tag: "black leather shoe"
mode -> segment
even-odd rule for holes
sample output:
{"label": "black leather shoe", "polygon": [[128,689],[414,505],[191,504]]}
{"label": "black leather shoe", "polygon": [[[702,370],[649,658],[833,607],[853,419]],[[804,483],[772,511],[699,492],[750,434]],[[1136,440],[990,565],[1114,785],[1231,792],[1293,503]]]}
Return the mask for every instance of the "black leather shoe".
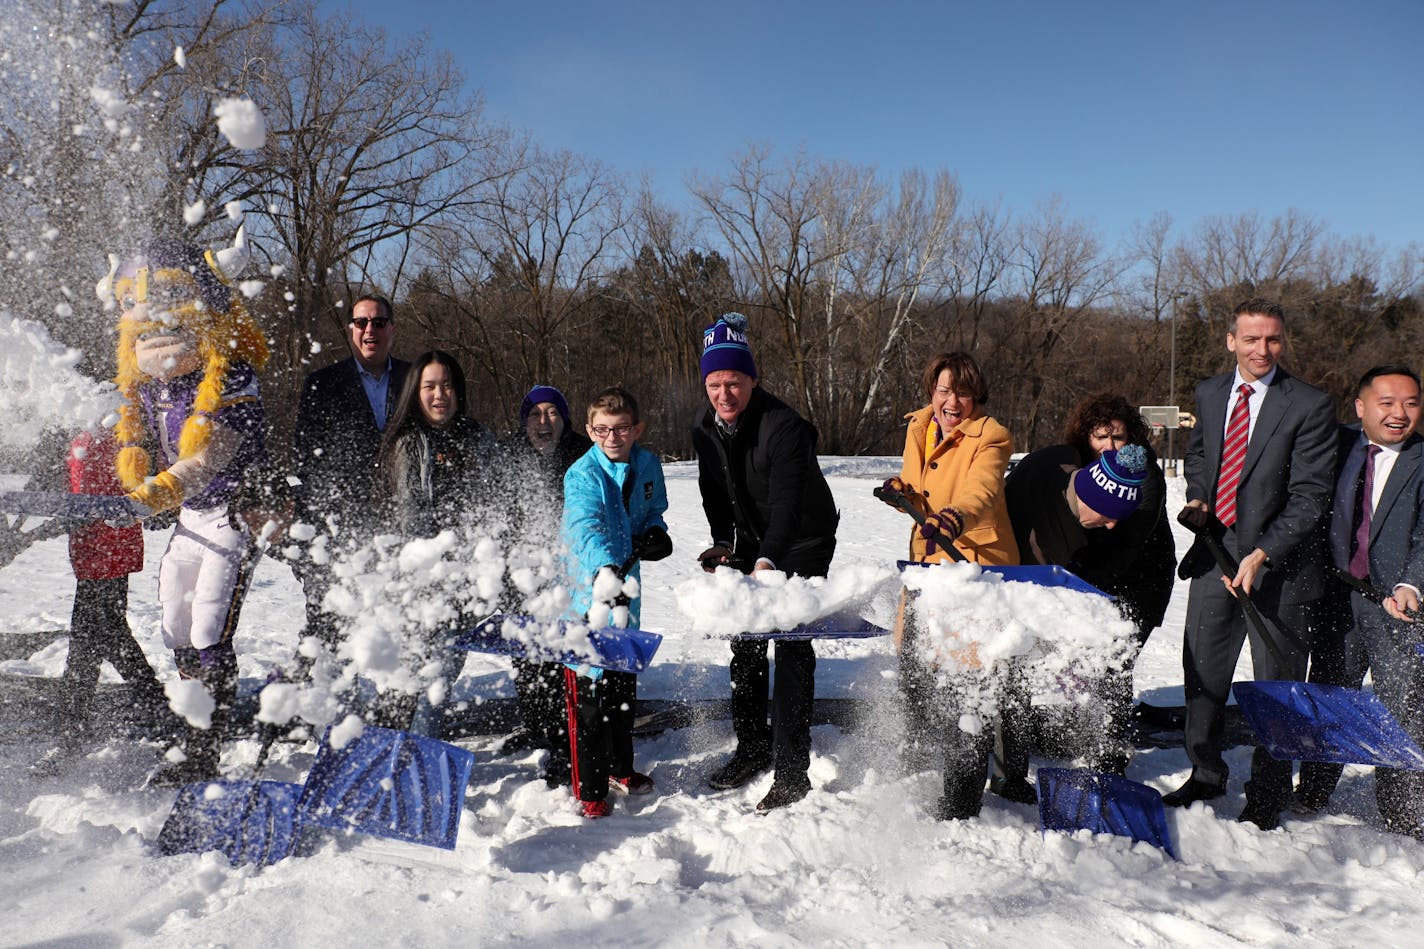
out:
{"label": "black leather shoe", "polygon": [[543,736],[529,729],[521,727],[508,736],[500,746],[497,753],[501,756],[510,756],[528,751],[533,749],[547,747]]}
{"label": "black leather shoe", "polygon": [[989,790],[994,794],[1012,802],[1022,804],[1036,804],[1038,800],[1035,787],[1023,777],[1007,778],[995,776],[990,779]]}
{"label": "black leather shoe", "polygon": [[1261,831],[1270,831],[1276,829],[1280,826],[1280,806],[1257,801],[1249,801],[1237,819],[1241,823],[1250,823],[1256,825]]}
{"label": "black leather shoe", "polygon": [[1424,840],[1424,826],[1411,819],[1398,819],[1384,818],[1384,825],[1387,830],[1393,833],[1412,837],[1418,840]]}
{"label": "black leather shoe", "polygon": [[759,754],[745,755],[738,752],[728,762],[708,775],[707,782],[713,789],[726,790],[742,787],[770,768],[772,764],[772,756],[768,754]]}
{"label": "black leather shoe", "polygon": [[792,804],[805,798],[811,789],[809,781],[802,780],[794,782],[775,780],[765,797],[756,806],[756,812],[763,813]]}
{"label": "black leather shoe", "polygon": [[967,820],[977,817],[981,810],[981,800],[975,799],[957,800],[949,796],[941,796],[936,803],[934,810],[935,817],[940,820]]}
{"label": "black leather shoe", "polygon": [[1223,796],[1225,792],[1224,786],[1204,782],[1194,778],[1189,778],[1183,785],[1176,790],[1163,796],[1163,804],[1168,807],[1185,807],[1197,801],[1214,799]]}
{"label": "black leather shoe", "polygon": [[1290,809],[1295,813],[1303,815],[1312,815],[1324,810],[1329,804],[1329,794],[1323,795],[1308,788],[1302,787],[1296,790],[1289,805]]}

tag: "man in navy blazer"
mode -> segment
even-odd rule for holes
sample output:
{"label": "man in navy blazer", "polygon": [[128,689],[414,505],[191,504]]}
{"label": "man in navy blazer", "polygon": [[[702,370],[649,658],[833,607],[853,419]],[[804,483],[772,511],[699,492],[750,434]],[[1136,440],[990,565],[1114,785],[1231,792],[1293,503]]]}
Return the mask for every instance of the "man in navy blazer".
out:
{"label": "man in navy blazer", "polygon": [[[302,387],[294,436],[294,471],[302,483],[298,493],[302,517],[343,547],[362,540],[370,529],[374,467],[385,424],[403,386],[409,363],[390,357],[395,335],[394,311],[389,301],[382,296],[369,295],[359,298],[351,308],[347,333],[352,356],[307,375]],[[301,571],[307,602],[307,635],[315,636],[331,648],[339,641],[334,618],[319,608],[330,582],[329,570],[310,562]]]}
{"label": "man in navy blazer", "polygon": [[[1391,596],[1381,606],[1352,591],[1349,595],[1350,622],[1312,657],[1311,682],[1359,688],[1367,668],[1371,670],[1375,693],[1416,742],[1424,739],[1424,662],[1414,649],[1424,638],[1419,627],[1405,621],[1404,610],[1418,610],[1424,571],[1424,441],[1417,433],[1421,412],[1421,390],[1419,374],[1405,365],[1381,365],[1370,370],[1359,380],[1355,409],[1361,425],[1341,430],[1341,457],[1330,524],[1330,545],[1333,565]],[[1395,831],[1424,837],[1424,775],[1381,768],[1376,769],[1376,799],[1386,826]],[[1323,809],[1341,774],[1341,765],[1304,763],[1297,800],[1304,811]],[[1367,455],[1372,454],[1368,532],[1360,531]]]}
{"label": "man in navy blazer", "polygon": [[[1325,555],[1321,522],[1329,507],[1333,486],[1336,418],[1330,397],[1278,367],[1284,348],[1285,312],[1273,301],[1254,299],[1238,305],[1225,342],[1237,361],[1234,370],[1202,382],[1196,389],[1197,417],[1185,460],[1187,504],[1181,517],[1214,533],[1241,565],[1233,577],[1223,577],[1199,540],[1179,565],[1179,575],[1191,581],[1184,635],[1185,745],[1193,766],[1190,779],[1163,799],[1171,807],[1224,795],[1228,770],[1220,748],[1224,711],[1243,641],[1249,634],[1254,674],[1258,680],[1304,680],[1313,628],[1319,615]],[[1257,749],[1246,789],[1247,804],[1239,819],[1268,830],[1278,826],[1280,810],[1290,801],[1292,765]],[[1233,505],[1220,476],[1230,421],[1237,402],[1244,398],[1250,426]],[[1266,621],[1264,635],[1247,625],[1237,597],[1250,595]]]}

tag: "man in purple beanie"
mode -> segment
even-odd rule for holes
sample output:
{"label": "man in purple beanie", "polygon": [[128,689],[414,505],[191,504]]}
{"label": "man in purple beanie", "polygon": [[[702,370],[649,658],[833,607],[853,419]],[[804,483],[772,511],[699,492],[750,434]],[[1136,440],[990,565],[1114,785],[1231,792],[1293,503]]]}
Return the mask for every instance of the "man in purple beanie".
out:
{"label": "man in purple beanie", "polygon": [[[1115,597],[1126,618],[1135,619],[1143,585],[1155,582],[1140,546],[1165,504],[1165,483],[1154,458],[1144,446],[1128,444],[1117,450],[1108,449],[1084,467],[1071,445],[1050,446],[1033,451],[1010,472],[1005,485],[1008,511],[1023,565],[1058,565]],[[995,775],[990,779],[990,791],[1018,803],[1034,803],[1037,794],[1027,779],[1029,764],[1029,696],[1015,693],[1001,710]],[[1105,724],[1087,755],[1092,769],[1122,774],[1129,762],[1124,734],[1132,701],[1131,664],[1094,686],[1104,704]],[[1134,515],[1143,507],[1145,524],[1139,525]]]}
{"label": "man in purple beanie", "polygon": [[[713,544],[698,557],[705,571],[728,565],[745,573],[773,570],[804,577],[826,576],[834,551],[839,514],[816,457],[817,430],[787,405],[758,386],[757,369],[748,342],[746,317],[728,312],[705,331],[700,368],[710,405],[695,417],[691,436],[699,463],[699,486]],[[766,640],[733,641],[730,670],[736,750],[732,758],[707,778],[712,788],[729,789],[744,786],[772,766],[775,780],[756,808],[762,812],[797,802],[809,793],[810,721],[814,690],[815,656],[811,640],[777,642],[775,679],[768,718],[769,669]]]}

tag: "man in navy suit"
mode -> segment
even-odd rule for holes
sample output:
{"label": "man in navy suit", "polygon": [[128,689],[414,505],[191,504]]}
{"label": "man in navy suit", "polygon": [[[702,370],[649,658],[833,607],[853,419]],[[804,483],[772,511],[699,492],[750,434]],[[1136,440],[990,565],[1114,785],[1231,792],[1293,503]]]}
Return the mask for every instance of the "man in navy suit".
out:
{"label": "man in navy suit", "polygon": [[[328,534],[337,547],[348,547],[363,540],[371,528],[373,471],[385,424],[401,390],[410,363],[390,357],[395,335],[394,310],[383,296],[369,295],[359,298],[351,308],[347,333],[352,356],[309,374],[303,382],[294,437],[294,469],[303,484],[298,492],[302,518]],[[333,649],[340,642],[334,618],[319,606],[332,580],[328,568],[309,562],[301,570],[306,601],[307,633]]]}
{"label": "man in navy suit", "polygon": [[[1250,635],[1254,676],[1260,680],[1304,680],[1312,632],[1319,614],[1325,553],[1320,524],[1328,509],[1333,489],[1335,418],[1330,396],[1287,374],[1278,364],[1284,349],[1285,315],[1278,303],[1257,299],[1238,305],[1225,342],[1237,361],[1233,371],[1205,380],[1196,389],[1198,425],[1193,429],[1185,461],[1187,504],[1181,515],[1197,527],[1213,531],[1240,565],[1233,577],[1221,576],[1200,540],[1183,557],[1178,574],[1191,582],[1184,635],[1185,745],[1193,766],[1190,779],[1163,799],[1171,807],[1224,795],[1228,770],[1220,749],[1225,707],[1243,641]],[[1268,830],[1278,826],[1280,810],[1290,801],[1292,765],[1257,749],[1246,789],[1247,804],[1239,819]],[[1264,630],[1248,629],[1238,598],[1250,595],[1266,622]]]}
{"label": "man in navy suit", "polygon": [[[1415,740],[1424,740],[1424,662],[1414,649],[1424,638],[1418,627],[1405,621],[1405,612],[1418,610],[1424,572],[1424,441],[1417,433],[1421,412],[1421,390],[1419,374],[1403,365],[1382,365],[1369,370],[1360,380],[1354,407],[1361,426],[1341,430],[1339,468],[1330,523],[1330,542],[1333,565],[1391,596],[1381,606],[1352,591],[1349,595],[1350,621],[1312,656],[1311,681],[1360,688],[1366,669],[1371,669],[1375,693]],[[1390,830],[1424,837],[1424,778],[1415,772],[1376,769],[1376,795],[1380,813]],[[1324,808],[1341,774],[1341,765],[1307,762],[1301,767],[1300,810],[1313,811]]]}

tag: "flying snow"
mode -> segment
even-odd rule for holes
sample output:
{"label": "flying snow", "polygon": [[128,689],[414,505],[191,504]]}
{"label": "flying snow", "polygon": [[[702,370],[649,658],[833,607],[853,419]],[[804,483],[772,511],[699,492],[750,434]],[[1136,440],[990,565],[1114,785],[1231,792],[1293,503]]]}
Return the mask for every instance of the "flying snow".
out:
{"label": "flying snow", "polygon": [[214,109],[220,131],[234,147],[240,150],[252,150],[261,148],[265,144],[266,132],[265,120],[262,113],[251,100],[238,98],[224,98],[218,102]]}
{"label": "flying snow", "polygon": [[0,311],[0,401],[7,408],[0,416],[0,446],[23,450],[33,448],[47,429],[75,430],[95,427],[116,411],[119,401],[117,390],[109,383],[97,383],[77,371],[76,367],[83,357],[79,350],[65,347],[52,339],[44,326]]}

